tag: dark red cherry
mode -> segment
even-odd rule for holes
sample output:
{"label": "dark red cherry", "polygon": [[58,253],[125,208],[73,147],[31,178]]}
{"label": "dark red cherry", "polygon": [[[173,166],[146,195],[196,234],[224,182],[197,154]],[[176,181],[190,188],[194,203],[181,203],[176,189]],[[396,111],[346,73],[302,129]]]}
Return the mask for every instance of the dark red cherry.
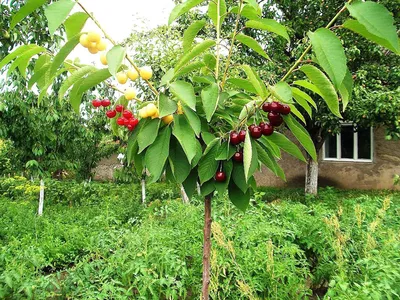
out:
{"label": "dark red cherry", "polygon": [[239,152],[241,151],[237,152],[236,152],[233,157],[233,160],[237,162],[243,162],[243,152]]}
{"label": "dark red cherry", "polygon": [[283,119],[281,115],[279,113],[271,112],[269,113],[268,114],[268,118],[270,122],[270,125],[275,126],[279,126],[283,123]]}
{"label": "dark red cherry", "polygon": [[124,110],[124,106],[119,104],[120,105],[117,105],[115,106],[115,110],[118,112],[122,112]]}
{"label": "dark red cherry", "polygon": [[111,101],[108,99],[104,99],[101,101],[101,105],[104,107],[107,107],[111,105]]}
{"label": "dark red cherry", "polygon": [[97,99],[96,99],[92,101],[92,105],[96,108],[100,107],[102,105],[102,101]]}
{"label": "dark red cherry", "polygon": [[230,143],[233,145],[238,145],[241,141],[239,135],[236,131],[232,131],[230,134]]}
{"label": "dark red cherry", "polygon": [[114,118],[115,117],[117,112],[114,110],[110,110],[106,112],[106,116],[109,118]]}
{"label": "dark red cherry", "polygon": [[218,182],[224,182],[226,179],[226,174],[224,172],[220,171],[218,171],[215,176],[215,180]]}
{"label": "dark red cherry", "polygon": [[271,107],[271,102],[265,102],[262,106],[262,110],[265,112],[271,112],[271,108],[270,105]]}
{"label": "dark red cherry", "polygon": [[288,115],[291,111],[291,109],[289,105],[283,104],[281,108],[280,113],[283,115]]}
{"label": "dark red cherry", "polygon": [[123,126],[125,122],[125,119],[120,117],[120,118],[117,119],[117,124],[121,126]]}
{"label": "dark red cherry", "polygon": [[274,133],[274,128],[273,126],[269,124],[265,124],[261,129],[262,129],[262,134],[266,136],[268,136],[272,135],[273,131]]}
{"label": "dark red cherry", "polygon": [[241,142],[244,142],[245,140],[246,134],[246,130],[241,130],[239,133],[239,137]]}
{"label": "dark red cherry", "polygon": [[132,117],[133,115],[131,111],[129,110],[124,110],[123,113],[123,117],[127,119],[133,118]]}
{"label": "dark red cherry", "polygon": [[250,132],[253,130],[256,125],[257,124],[251,124],[248,128]]}
{"label": "dark red cherry", "polygon": [[275,102],[272,102],[270,106],[271,112],[274,112],[279,113],[281,109],[282,105],[278,102],[274,101]]}
{"label": "dark red cherry", "polygon": [[252,131],[250,131],[251,136],[256,139],[260,138],[262,135],[262,130],[260,126],[255,126]]}

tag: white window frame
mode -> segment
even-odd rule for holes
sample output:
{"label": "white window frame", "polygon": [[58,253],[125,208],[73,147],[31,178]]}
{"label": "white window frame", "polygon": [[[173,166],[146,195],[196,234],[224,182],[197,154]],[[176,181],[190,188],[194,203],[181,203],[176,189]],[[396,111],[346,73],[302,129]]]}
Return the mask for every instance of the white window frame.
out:
{"label": "white window frame", "polygon": [[[374,158],[374,134],[373,127],[370,128],[371,143],[371,147],[370,151],[371,155],[371,159],[358,159],[358,132],[354,132],[353,141],[354,145],[353,146],[353,157],[355,157],[351,159],[349,158],[341,158],[341,131],[340,133],[336,135],[337,147],[337,158],[330,158],[326,157],[326,143],[324,143],[323,148],[323,161],[340,162],[353,162],[368,163],[372,163]],[[354,126],[354,124],[350,123],[342,123],[341,126]]]}

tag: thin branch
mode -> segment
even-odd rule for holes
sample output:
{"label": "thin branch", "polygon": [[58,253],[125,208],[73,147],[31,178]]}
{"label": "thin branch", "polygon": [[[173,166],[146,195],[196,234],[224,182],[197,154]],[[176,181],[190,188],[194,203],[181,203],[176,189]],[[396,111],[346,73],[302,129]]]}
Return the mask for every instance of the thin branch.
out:
{"label": "thin branch", "polygon": [[240,0],[239,6],[239,10],[237,16],[234,30],[232,38],[228,56],[224,73],[223,78],[221,84],[221,88],[222,90],[225,84],[229,68],[231,61],[232,54],[235,40],[236,36],[237,36],[239,23],[240,19],[241,9],[242,11],[243,0]]}

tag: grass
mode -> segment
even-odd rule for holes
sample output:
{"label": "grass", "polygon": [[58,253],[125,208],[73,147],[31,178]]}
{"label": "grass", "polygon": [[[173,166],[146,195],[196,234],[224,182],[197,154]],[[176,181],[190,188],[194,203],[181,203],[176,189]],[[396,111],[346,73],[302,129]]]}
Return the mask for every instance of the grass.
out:
{"label": "grass", "polygon": [[[148,199],[153,200],[145,206],[140,205],[140,187],[132,185],[93,184],[86,186],[71,182],[49,182],[43,218],[36,216],[37,204],[34,184],[23,180],[0,184],[0,253],[0,298],[13,299],[198,299],[201,282],[202,238],[202,199],[194,199],[190,205],[182,204],[175,188],[165,185],[149,186]],[[318,198],[303,197],[301,190],[263,188],[254,195],[249,209],[245,214],[239,211],[224,197],[213,199],[213,239],[211,295],[213,299],[297,299],[325,297],[336,299],[396,299],[400,293],[400,194],[387,191],[341,191],[333,189],[322,189]]]}

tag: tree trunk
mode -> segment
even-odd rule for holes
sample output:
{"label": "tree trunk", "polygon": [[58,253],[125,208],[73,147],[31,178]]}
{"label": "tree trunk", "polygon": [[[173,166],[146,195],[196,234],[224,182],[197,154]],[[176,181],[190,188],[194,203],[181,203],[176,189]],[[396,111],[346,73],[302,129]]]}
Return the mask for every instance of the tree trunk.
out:
{"label": "tree trunk", "polygon": [[42,178],[40,181],[40,195],[39,200],[38,215],[41,216],[42,216],[43,212],[44,200],[44,182]]}
{"label": "tree trunk", "polygon": [[317,195],[318,183],[318,162],[313,160],[310,156],[307,156],[306,176],[305,189],[305,193],[311,195]]}
{"label": "tree trunk", "polygon": [[212,195],[205,196],[205,207],[204,224],[204,228],[203,235],[204,233],[203,242],[203,275],[202,280],[203,278],[202,291],[202,300],[208,300],[209,298],[210,271],[210,267],[211,245],[211,225],[212,221],[211,216],[211,203]]}
{"label": "tree trunk", "polygon": [[183,203],[188,204],[189,202],[189,198],[186,193],[184,188],[183,185],[181,185],[180,190],[181,190],[181,194],[183,202]]}

